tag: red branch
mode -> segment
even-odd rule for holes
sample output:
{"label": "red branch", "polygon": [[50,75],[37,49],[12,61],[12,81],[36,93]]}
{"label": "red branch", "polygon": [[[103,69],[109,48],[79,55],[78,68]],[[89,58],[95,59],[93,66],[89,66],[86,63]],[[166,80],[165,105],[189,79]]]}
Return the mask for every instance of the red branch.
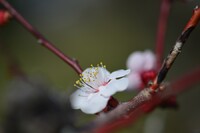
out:
{"label": "red branch", "polygon": [[[173,48],[170,52],[166,59],[164,60],[163,65],[152,85],[151,85],[144,89],[136,96],[129,101],[121,104],[119,105],[113,110],[107,113],[102,115],[91,123],[92,127],[92,131],[99,132],[107,132],[115,128],[118,128],[126,124],[130,122],[128,121],[134,120],[139,116],[152,110],[159,105],[164,102],[168,99],[174,96],[176,96],[178,91],[174,91],[177,89],[171,87],[166,84],[162,83],[166,76],[173,63],[180,52],[184,44],[193,30],[195,28],[199,21],[200,15],[199,16],[200,8],[196,7],[198,8],[195,8],[193,14],[186,27],[181,34],[177,40]],[[199,72],[199,68],[198,71],[196,71],[188,76],[188,78],[194,79],[191,81],[186,82],[185,86],[190,85],[193,83],[195,83],[200,80]],[[180,88],[179,92],[185,91],[184,90],[184,88]],[[173,83],[172,86],[176,88],[176,84]],[[185,81],[185,78],[183,78],[183,79],[179,81]]]}
{"label": "red branch", "polygon": [[180,93],[194,84],[198,83],[200,79],[200,67],[198,67],[196,68],[182,76],[177,79],[171,83],[171,87],[174,88],[174,89],[177,94]]}
{"label": "red branch", "polygon": [[128,126],[138,119],[143,115],[148,113],[152,111],[162,103],[168,99],[174,96],[176,96],[185,91],[191,89],[190,87],[191,87],[199,82],[200,82],[200,66],[194,70],[187,73],[183,75],[179,78],[173,82],[171,84],[168,88],[163,91],[161,91],[152,97],[152,99],[148,101],[143,104],[141,104],[127,115],[111,123],[101,126],[100,127],[95,129],[95,132],[98,133],[115,131],[119,129],[120,128]]}
{"label": "red branch", "polygon": [[158,21],[157,33],[156,38],[156,44],[155,51],[157,58],[157,68],[158,70],[161,66],[161,63],[162,59],[164,46],[165,36],[167,24],[167,21],[169,16],[172,0],[162,0],[162,1],[160,9],[160,13]]}
{"label": "red branch", "polygon": [[185,27],[183,31],[184,32],[191,27],[195,27],[198,23],[200,19],[200,10],[198,6],[196,6],[196,7],[193,11],[193,15],[190,19],[186,26]]}
{"label": "red branch", "polygon": [[0,0],[0,3],[9,11],[13,18],[14,18],[26,29],[36,38],[41,45],[48,49],[53,53],[56,55],[70,66],[79,74],[83,73],[82,72],[82,69],[78,63],[78,61],[66,55],[57,48],[49,41],[38,31],[24,18],[5,0]]}

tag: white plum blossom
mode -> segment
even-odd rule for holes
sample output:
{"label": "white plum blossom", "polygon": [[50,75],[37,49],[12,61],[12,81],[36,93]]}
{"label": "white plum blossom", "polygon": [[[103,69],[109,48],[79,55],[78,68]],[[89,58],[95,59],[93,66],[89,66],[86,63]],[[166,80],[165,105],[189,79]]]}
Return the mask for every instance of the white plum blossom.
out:
{"label": "white plum blossom", "polygon": [[128,86],[128,78],[124,76],[129,75],[130,71],[131,70],[120,70],[110,73],[110,72],[106,70],[105,66],[101,63],[101,66],[97,65],[97,67],[93,67],[85,69],[81,75],[81,76],[80,80],[77,80],[75,86],[79,88],[78,90],[73,93],[70,97],[70,101],[73,109],[81,109],[84,113],[89,114],[93,114],[97,113],[101,111],[106,107],[107,103],[111,96],[117,92],[124,91]]}
{"label": "white plum blossom", "polygon": [[129,85],[128,88],[131,89],[138,89],[140,88],[142,83],[142,79],[141,75],[144,71],[145,72],[152,70],[155,70],[156,64],[156,57],[154,53],[149,50],[145,50],[147,51],[138,51],[134,52],[128,57],[127,64],[127,68],[131,70],[131,72],[128,76],[129,81]]}

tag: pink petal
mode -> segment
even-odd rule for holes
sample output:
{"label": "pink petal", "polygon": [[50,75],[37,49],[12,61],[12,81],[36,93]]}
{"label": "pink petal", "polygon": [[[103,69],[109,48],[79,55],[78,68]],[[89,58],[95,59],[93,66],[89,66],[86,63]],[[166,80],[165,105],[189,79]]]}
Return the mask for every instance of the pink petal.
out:
{"label": "pink petal", "polygon": [[132,73],[128,76],[129,82],[128,89],[130,90],[139,89],[139,87],[140,87],[142,83],[140,75],[137,73]]}
{"label": "pink petal", "polygon": [[156,57],[154,53],[149,50],[146,50],[144,53],[145,58],[145,62],[144,69],[146,71],[150,70],[155,69],[156,65]]}
{"label": "pink petal", "polygon": [[138,52],[133,52],[128,58],[127,63],[127,67],[132,70],[135,71],[139,71],[139,72],[143,70],[145,62],[145,58],[143,52],[140,52],[136,51]]}

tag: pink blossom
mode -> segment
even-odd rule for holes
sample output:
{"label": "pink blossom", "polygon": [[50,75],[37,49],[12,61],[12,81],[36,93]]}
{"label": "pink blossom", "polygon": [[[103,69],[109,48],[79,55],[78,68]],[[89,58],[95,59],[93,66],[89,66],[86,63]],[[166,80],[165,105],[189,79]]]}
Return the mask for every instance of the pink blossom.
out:
{"label": "pink blossom", "polygon": [[154,54],[154,53],[149,50],[147,50],[143,52],[139,51],[133,52],[128,58],[127,62],[127,66],[131,71],[131,72],[128,76],[129,81],[129,85],[128,88],[131,89],[138,89],[142,87],[143,83],[143,78],[142,80],[143,74],[146,74],[147,72],[151,72],[155,70],[156,64],[156,58]]}

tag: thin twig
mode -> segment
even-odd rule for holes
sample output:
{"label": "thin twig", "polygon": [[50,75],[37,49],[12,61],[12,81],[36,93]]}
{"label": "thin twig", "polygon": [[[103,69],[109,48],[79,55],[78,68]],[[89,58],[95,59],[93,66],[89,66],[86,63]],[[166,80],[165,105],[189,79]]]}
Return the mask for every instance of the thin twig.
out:
{"label": "thin twig", "polygon": [[[161,83],[164,79],[168,71],[175,60],[181,49],[192,31],[195,27],[199,21],[200,17],[200,8],[196,7],[191,18],[180,36],[177,40],[175,45],[168,56],[167,57],[164,62],[160,72],[159,72],[157,77],[155,81],[152,85],[145,89],[140,92],[137,96],[133,98],[129,101],[121,104],[116,108],[112,111],[111,111],[106,114],[100,115],[100,117],[95,120],[90,124],[94,130],[91,130],[97,132],[103,129],[101,128],[106,129],[113,126],[111,125],[118,123],[120,119],[124,119],[129,116],[129,114],[133,115],[134,117],[134,111],[139,110],[145,112],[150,110],[158,105],[168,98],[174,95],[174,91],[170,89],[166,89],[162,91],[158,91],[157,94],[154,90],[158,88],[167,88],[167,84],[166,86],[165,84],[161,86]],[[143,107],[146,106],[149,108],[146,110],[141,110],[141,107]]]}
{"label": "thin twig", "polygon": [[0,3],[9,11],[13,18],[14,18],[26,29],[36,38],[41,45],[48,49],[53,53],[56,55],[70,66],[79,74],[82,73],[82,69],[78,63],[78,61],[66,55],[57,48],[49,41],[38,31],[24,18],[5,0],[0,0]]}
{"label": "thin twig", "polygon": [[177,40],[173,48],[170,52],[166,59],[165,59],[161,69],[159,72],[157,77],[155,81],[154,82],[155,87],[151,89],[156,89],[156,86],[160,86],[158,85],[163,81],[167,74],[169,70],[173,64],[176,58],[179,54],[180,53],[182,48],[187,40],[189,36],[193,30],[197,25],[199,21],[200,17],[200,9],[198,6],[194,9],[193,13],[192,17],[191,17],[186,26]]}
{"label": "thin twig", "polygon": [[158,70],[161,66],[161,62],[163,57],[162,58],[163,54],[164,44],[166,31],[167,23],[169,15],[172,2],[172,0],[162,0],[161,6],[160,9],[160,13],[158,21],[157,33],[156,38],[156,44],[155,51],[157,59],[157,63],[156,65]]}

